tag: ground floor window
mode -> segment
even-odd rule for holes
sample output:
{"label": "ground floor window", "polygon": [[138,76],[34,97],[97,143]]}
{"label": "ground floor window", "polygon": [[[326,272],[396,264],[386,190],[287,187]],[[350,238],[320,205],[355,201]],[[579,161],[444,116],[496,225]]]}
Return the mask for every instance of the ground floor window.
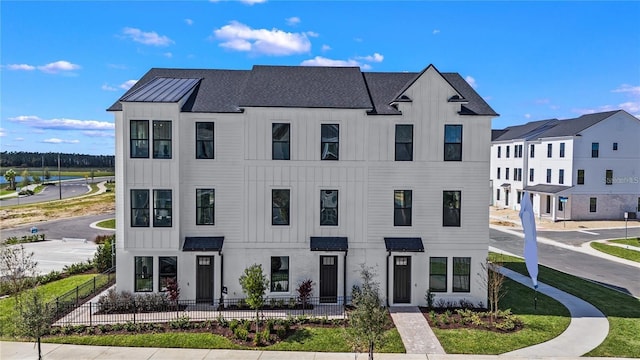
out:
{"label": "ground floor window", "polygon": [[429,290],[433,292],[447,292],[447,257],[431,257],[430,260]]}
{"label": "ground floor window", "polygon": [[470,271],[471,257],[453,257],[453,292],[470,292]]}
{"label": "ground floor window", "polygon": [[135,267],[135,272],[134,276],[135,282],[135,288],[134,286],[136,292],[153,292],[153,257],[146,256],[144,257],[134,257]]}
{"label": "ground floor window", "polygon": [[276,256],[271,258],[271,292],[289,292],[289,256]]}
{"label": "ground floor window", "polygon": [[597,198],[593,197],[591,197],[590,200],[590,212],[597,212]]}
{"label": "ground floor window", "polygon": [[167,291],[167,287],[168,281],[172,279],[177,282],[177,257],[159,257],[159,291],[163,292]]}

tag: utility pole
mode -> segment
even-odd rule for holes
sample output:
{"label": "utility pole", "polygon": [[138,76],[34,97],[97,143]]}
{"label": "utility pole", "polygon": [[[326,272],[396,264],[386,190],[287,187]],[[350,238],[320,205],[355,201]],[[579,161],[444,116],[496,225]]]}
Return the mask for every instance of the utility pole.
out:
{"label": "utility pole", "polygon": [[58,155],[58,177],[59,193],[59,197],[60,201],[62,199],[61,178],[60,161],[60,152]]}

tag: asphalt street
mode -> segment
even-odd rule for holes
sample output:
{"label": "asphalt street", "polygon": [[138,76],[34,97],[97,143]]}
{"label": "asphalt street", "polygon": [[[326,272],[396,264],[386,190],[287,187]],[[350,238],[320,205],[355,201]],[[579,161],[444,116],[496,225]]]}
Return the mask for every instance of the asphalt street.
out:
{"label": "asphalt street", "polygon": [[[0,199],[0,207],[21,204],[21,205],[48,201],[59,200],[61,194],[63,199],[84,195],[90,191],[90,188],[85,179],[75,179],[73,180],[64,180],[60,182],[60,188],[57,182],[53,182],[55,185],[46,186],[43,191],[35,195],[15,197]],[[112,180],[113,176],[108,177],[97,177],[92,180],[95,183],[107,180]]]}
{"label": "asphalt street", "polygon": [[110,234],[114,231],[93,229],[89,225],[95,222],[115,218],[115,213],[94,215],[53,220],[34,224],[24,225],[10,229],[0,230],[1,234],[0,238],[3,242],[6,238],[14,236],[21,237],[30,234],[32,226],[36,226],[40,234],[44,233],[47,239],[56,239],[60,240],[64,238],[82,239],[83,240],[92,241],[96,235],[103,234]]}

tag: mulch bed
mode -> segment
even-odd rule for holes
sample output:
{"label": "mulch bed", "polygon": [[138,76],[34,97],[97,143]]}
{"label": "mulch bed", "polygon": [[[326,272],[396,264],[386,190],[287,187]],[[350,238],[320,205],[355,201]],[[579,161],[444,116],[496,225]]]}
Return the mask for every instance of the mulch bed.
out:
{"label": "mulch bed", "polygon": [[[478,315],[482,323],[473,323],[467,320],[460,314],[456,310],[458,309],[442,308],[431,309],[424,307],[420,307],[421,312],[431,327],[441,329],[473,329],[490,331],[502,333],[512,333],[521,330],[524,326],[521,320],[512,315],[513,328],[506,330],[500,327],[508,321],[507,318],[501,317],[494,319],[490,316],[486,309],[472,309],[470,310]],[[435,320],[433,314],[435,314]]]}

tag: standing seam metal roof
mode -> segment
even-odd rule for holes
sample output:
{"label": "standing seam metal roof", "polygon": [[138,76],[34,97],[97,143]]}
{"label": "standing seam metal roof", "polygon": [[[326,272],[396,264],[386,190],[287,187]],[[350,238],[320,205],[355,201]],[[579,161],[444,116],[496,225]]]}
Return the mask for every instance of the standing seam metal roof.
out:
{"label": "standing seam metal roof", "polygon": [[158,77],[145,84],[127,95],[122,97],[120,101],[129,102],[177,102],[189,92],[193,87],[197,85],[200,80],[199,78],[170,78]]}

